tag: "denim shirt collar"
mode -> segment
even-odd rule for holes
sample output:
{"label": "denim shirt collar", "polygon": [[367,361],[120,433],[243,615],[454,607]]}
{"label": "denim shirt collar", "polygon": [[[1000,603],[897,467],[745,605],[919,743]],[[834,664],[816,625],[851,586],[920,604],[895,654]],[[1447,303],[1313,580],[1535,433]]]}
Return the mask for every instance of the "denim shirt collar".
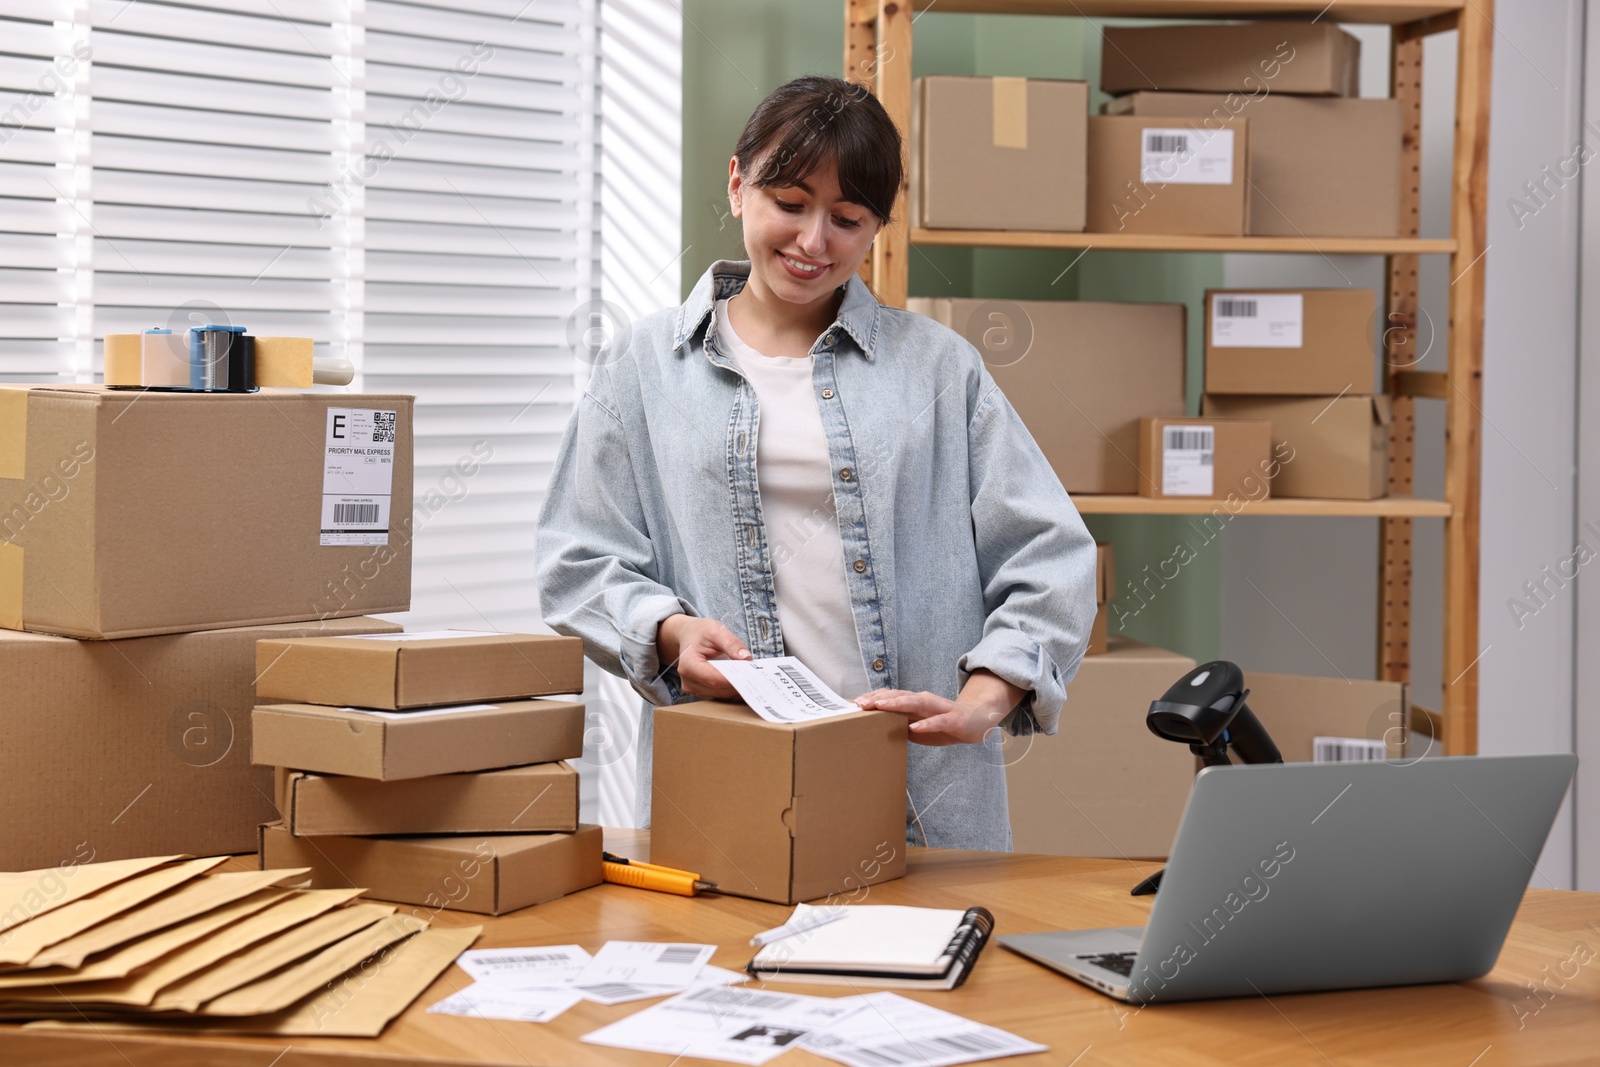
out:
{"label": "denim shirt collar", "polygon": [[[674,350],[680,349],[702,330],[710,317],[716,301],[731,297],[743,289],[749,278],[750,261],[721,260],[712,264],[697,282],[687,299],[679,308],[673,346]],[[874,360],[874,347],[880,319],[880,305],[858,274],[853,274],[845,285],[845,294],[833,326],[849,334],[864,357],[870,362]]]}

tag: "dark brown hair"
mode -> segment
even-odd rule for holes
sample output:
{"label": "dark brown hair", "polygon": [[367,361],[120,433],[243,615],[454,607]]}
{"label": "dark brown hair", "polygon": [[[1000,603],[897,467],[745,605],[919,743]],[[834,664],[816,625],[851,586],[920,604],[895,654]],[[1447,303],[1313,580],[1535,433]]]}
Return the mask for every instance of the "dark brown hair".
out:
{"label": "dark brown hair", "polygon": [[[902,179],[901,135],[875,96],[867,88],[827,76],[807,75],[780,86],[756,107],[734,149],[742,178],[760,187],[795,187],[827,160],[836,163],[842,196],[870,210],[881,222],[888,223]],[[759,167],[753,177],[749,170],[752,165]]]}

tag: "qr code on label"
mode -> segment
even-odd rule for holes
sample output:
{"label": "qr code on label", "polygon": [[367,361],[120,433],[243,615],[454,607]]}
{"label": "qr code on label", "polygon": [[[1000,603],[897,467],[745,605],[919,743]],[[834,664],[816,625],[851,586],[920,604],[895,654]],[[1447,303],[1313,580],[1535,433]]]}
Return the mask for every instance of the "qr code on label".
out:
{"label": "qr code on label", "polygon": [[371,440],[375,443],[387,442],[391,443],[395,442],[397,412],[376,411],[374,415],[374,426]]}

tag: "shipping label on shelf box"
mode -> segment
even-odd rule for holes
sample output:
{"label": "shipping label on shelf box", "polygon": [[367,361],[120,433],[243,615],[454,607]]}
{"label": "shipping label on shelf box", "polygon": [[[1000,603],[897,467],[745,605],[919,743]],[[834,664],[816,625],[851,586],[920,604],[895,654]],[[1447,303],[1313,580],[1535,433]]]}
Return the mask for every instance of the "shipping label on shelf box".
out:
{"label": "shipping label on shelf box", "polygon": [[1167,496],[1187,496],[1210,497],[1214,490],[1214,472],[1215,430],[1214,426],[1185,424],[1163,427],[1162,474],[1163,478],[1162,493]]}
{"label": "shipping label on shelf box", "polygon": [[1304,298],[1301,293],[1213,293],[1211,312],[1211,346],[1216,347],[1243,348],[1303,348]]}
{"label": "shipping label on shelf box", "polygon": [[1231,185],[1234,180],[1234,132],[1230,130],[1214,130],[1185,127],[1169,128],[1145,127],[1141,132],[1141,181],[1147,184],[1188,184]]}
{"label": "shipping label on shelf box", "polygon": [[396,411],[330,408],[327,413],[321,530],[321,546],[384,546],[388,544],[397,417]]}

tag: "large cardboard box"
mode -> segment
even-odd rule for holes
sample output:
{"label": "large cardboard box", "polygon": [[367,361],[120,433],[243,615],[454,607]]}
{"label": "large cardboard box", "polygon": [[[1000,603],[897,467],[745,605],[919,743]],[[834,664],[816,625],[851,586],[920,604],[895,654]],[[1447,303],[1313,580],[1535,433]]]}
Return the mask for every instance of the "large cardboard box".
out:
{"label": "large cardboard box", "polygon": [[499,915],[598,885],[603,881],[603,835],[599,826],[583,825],[574,833],[495,835],[383,837],[295,837],[279,823],[261,825],[259,836],[260,869],[311,867],[310,883],[315,888],[364,888],[368,898],[418,906],[433,911],[444,909]]}
{"label": "large cardboard box", "polygon": [[1108,109],[1154,122],[1166,117],[1221,129],[1248,125],[1250,182],[1249,235],[1297,237],[1395,237],[1401,232],[1401,182],[1413,176],[1402,174],[1403,118],[1401,101],[1390,99],[1320,99],[1273,94],[1256,100],[1210,94],[1140,92],[1112,103]]}
{"label": "large cardboard box", "polygon": [[261,642],[257,649],[257,695],[264,701],[340,705],[393,710],[582,692],[583,686],[582,641],[575,637],[459,631],[432,631],[345,639],[311,639]]}
{"label": "large cardboard box", "polygon": [[743,705],[710,701],[655,708],[654,715],[651,861],[695,873],[717,884],[723,893],[786,904],[816,899],[903,876],[905,869],[906,717],[886,712],[860,712],[797,724],[770,724]]}
{"label": "large cardboard box", "polygon": [[263,637],[395,631],[394,623],[356,617],[315,623],[232,629],[102,642],[0,630],[0,735],[0,810],[0,870],[30,870],[71,862],[186,853],[197,855],[248,852],[255,847],[256,824],[272,816],[272,775],[249,762],[255,642]]}
{"label": "large cardboard box", "polygon": [[955,330],[975,346],[1069,493],[1133,494],[1137,488],[1138,421],[1143,415],[1180,416],[1185,413],[1185,309],[1183,305],[1060,301],[995,301],[947,298],[911,300],[907,306]]}
{"label": "large cardboard box", "polygon": [[1174,418],[1141,418],[1139,443],[1140,495],[1157,498],[1191,498],[1224,499],[1230,495],[1243,495],[1252,500],[1265,499],[1270,493],[1269,475],[1272,469],[1272,427],[1270,421],[1194,417]]}
{"label": "large cardboard box", "polygon": [[1115,594],[1114,550],[1111,544],[1097,543],[1096,590],[1096,614],[1085,655],[1097,655],[1108,651],[1109,631],[1109,605]]}
{"label": "large cardboard box", "polygon": [[1369,395],[1375,392],[1374,330],[1376,323],[1376,297],[1371,289],[1258,289],[1206,291],[1205,360],[1205,391],[1212,393],[1291,395]]}
{"label": "large cardboard box", "polygon": [[411,396],[267,392],[223,395],[110,390],[89,385],[0,386],[0,627],[103,639],[409,610],[412,483]]}
{"label": "large cardboard box", "polygon": [[1195,769],[1189,747],[1156,737],[1145,724],[1149,705],[1197,664],[1187,657],[1113,635],[1108,653],[1084,659],[1070,684],[1058,734],[1008,737],[1004,744],[1014,850],[1059,855],[1149,858],[1167,856],[1191,787]]}
{"label": "large cardboard box", "polygon": [[302,704],[267,705],[254,707],[251,759],[258,764],[387,781],[581,758],[583,751],[584,704],[564,701],[535,700],[457,706],[453,708],[390,713]]}
{"label": "large cardboard box", "polygon": [[1222,128],[1211,128],[1195,118],[1102,117],[1088,119],[1087,232],[1156,235],[1240,236],[1250,232],[1250,124],[1241,118]]}
{"label": "large cardboard box", "polygon": [[1359,93],[1360,40],[1330,23],[1256,22],[1226,25],[1106,26],[1102,31],[1101,90],[1113,95],[1146,90],[1221,92],[1260,98],[1270,93],[1354,97]]}
{"label": "large cardboard box", "polygon": [[1426,732],[1413,730],[1406,686],[1400,683],[1246,671],[1245,684],[1250,691],[1247,702],[1287,762],[1309,762],[1318,757],[1316,739],[1323,738],[1321,757],[1332,755],[1343,759],[1419,757],[1429,751],[1430,739]]}
{"label": "large cardboard box", "polygon": [[345,776],[317,775],[280,767],[276,781],[276,803],[284,825],[294,836],[518,833],[572,831],[579,825],[579,774],[563,761],[487,771],[441,775],[390,782]]}
{"label": "large cardboard box", "polygon": [[1375,499],[1387,495],[1389,442],[1392,406],[1389,396],[1296,397],[1220,395],[1206,394],[1202,401],[1202,415],[1269,420],[1273,427],[1273,449],[1279,467],[1271,482],[1271,495],[1283,498]]}
{"label": "large cardboard box", "polygon": [[1087,83],[1005,77],[932,76],[917,79],[913,91],[910,191],[913,224],[934,228],[1071,232],[1085,229],[1085,159],[1088,94]]}

